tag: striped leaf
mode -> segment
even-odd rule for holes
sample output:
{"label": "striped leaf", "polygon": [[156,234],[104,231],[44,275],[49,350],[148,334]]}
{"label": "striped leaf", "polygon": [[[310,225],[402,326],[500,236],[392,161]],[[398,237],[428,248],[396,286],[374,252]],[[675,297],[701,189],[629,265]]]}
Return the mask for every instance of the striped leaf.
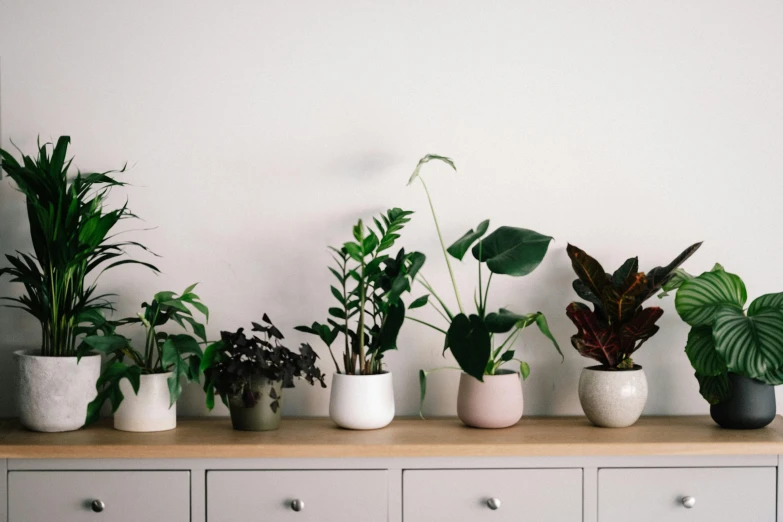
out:
{"label": "striped leaf", "polygon": [[725,362],[716,349],[713,335],[712,328],[708,326],[700,326],[691,328],[689,333],[685,351],[694,369],[701,375],[707,377],[717,376],[727,372],[727,367]]}
{"label": "striped leaf", "polygon": [[699,384],[699,388],[700,393],[707,402],[713,405],[720,403],[727,399],[731,396],[731,384],[726,373],[715,376],[705,376],[701,375],[697,372],[695,375]]}
{"label": "striped leaf", "polygon": [[764,382],[773,386],[775,386],[783,384],[783,367],[781,367],[769,372],[759,379]]}
{"label": "striped leaf", "polygon": [[697,277],[684,282],[677,292],[675,299],[676,310],[682,319],[692,326],[711,325],[717,311],[726,308],[732,308],[741,313],[747,298],[746,290],[743,282],[738,276],[724,271],[704,273]]}
{"label": "striped leaf", "polygon": [[724,307],[715,313],[713,332],[717,350],[726,362],[729,370],[759,379],[769,372],[783,366],[783,311],[773,308],[758,309],[753,316],[745,316],[742,310],[732,307]]}
{"label": "striped leaf", "polygon": [[766,308],[774,308],[783,311],[783,293],[777,293],[773,294],[766,294],[759,297],[752,302],[748,310],[748,315],[756,315],[759,310]]}

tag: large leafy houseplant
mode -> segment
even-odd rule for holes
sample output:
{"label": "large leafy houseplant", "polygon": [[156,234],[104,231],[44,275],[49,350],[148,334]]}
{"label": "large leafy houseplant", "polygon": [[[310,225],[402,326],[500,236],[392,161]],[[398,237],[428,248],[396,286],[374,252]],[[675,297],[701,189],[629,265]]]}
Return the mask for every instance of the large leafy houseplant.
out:
{"label": "large leafy houseplant", "polygon": [[[200,369],[203,352],[200,345],[207,342],[204,325],[196,319],[194,311],[203,315],[208,321],[208,309],[193,291],[196,285],[192,284],[180,294],[170,291],[156,292],[151,302],[141,304],[142,311],[135,316],[116,321],[105,321],[100,324],[102,334],[86,336],[79,348],[80,355],[94,351],[105,355],[107,359],[104,369],[96,385],[98,394],[88,407],[86,424],[90,424],[99,418],[101,408],[107,400],[111,403],[112,413],[116,412],[124,398],[120,385],[123,378],[129,381],[135,394],[139,394],[141,375],[171,374],[167,380],[170,404],[175,404],[182,391],[181,380],[198,381],[201,375]],[[130,339],[116,332],[116,328],[128,325],[141,325],[144,330],[144,347],[140,350],[134,347]],[[161,329],[165,326],[174,324],[186,333],[170,333]],[[187,332],[188,324],[192,333]]]}
{"label": "large leafy houseplant", "polygon": [[[425,191],[454,291],[458,312],[454,313],[434,290],[432,286],[423,275],[419,275],[418,280],[435,300],[433,302],[426,296],[417,299],[416,303],[430,304],[448,325],[442,328],[418,319],[413,319],[444,334],[445,339],[443,351],[450,350],[462,371],[480,381],[484,381],[484,375],[496,375],[504,364],[513,361],[517,361],[523,379],[530,374],[529,365],[518,358],[513,347],[521,332],[529,326],[534,325],[551,341],[555,349],[562,355],[558,344],[550,331],[544,314],[540,312],[521,314],[502,308],[496,312],[488,313],[488,297],[493,275],[525,276],[534,271],[544,258],[552,238],[531,230],[506,226],[502,226],[485,236],[489,228],[489,220],[482,221],[475,230],[471,229],[449,247],[445,245],[429,190],[420,172],[423,165],[433,160],[441,161],[456,171],[455,163],[449,158],[435,155],[427,155],[420,160],[408,182],[409,186],[418,179]],[[468,313],[462,301],[451,264],[450,257],[462,261],[469,250],[478,264],[478,284],[474,299],[475,313]],[[425,397],[427,371],[420,369],[421,401]],[[495,346],[495,337],[502,334],[508,334],[502,342]],[[489,273],[484,284],[484,269]]]}
{"label": "large leafy houseplant", "polygon": [[572,345],[582,356],[596,360],[604,367],[610,369],[630,369],[635,366],[631,355],[660,330],[655,323],[664,314],[660,307],[642,307],[644,303],[675,277],[675,270],[699,248],[702,243],[697,243],[686,249],[668,265],[654,268],[645,274],[638,271],[638,257],[627,259],[614,273],[607,273],[599,262],[580,249],[569,244],[567,250],[573,268],[578,277],[573,283],[574,290],[580,297],[593,305],[593,309],[578,301],[568,305],[566,313],[579,331],[571,338]]}
{"label": "large leafy houseplant", "polygon": [[723,403],[732,397],[731,373],[758,380],[773,386],[783,384],[783,293],[766,294],[757,298],[745,309],[747,294],[745,284],[739,276],[728,272],[717,263],[713,269],[695,277],[682,270],[678,270],[675,278],[662,288],[667,292],[676,290],[675,305],[679,316],[691,327],[685,349],[699,383],[702,396],[712,405]]}
{"label": "large leafy houseplant", "polygon": [[[412,212],[394,208],[374,219],[374,228],[365,226],[361,219],[353,228],[353,241],[346,242],[340,247],[330,247],[335,266],[328,268],[338,283],[330,288],[337,305],[329,308],[326,324],[315,322],[310,326],[297,326],[297,330],[318,336],[328,347],[337,372],[349,375],[376,375],[383,372],[383,357],[387,351],[397,349],[397,338],[406,316],[406,306],[402,298],[403,294],[410,291],[412,283],[425,261],[425,256],[418,252],[406,253],[403,248],[393,255],[386,253],[394,245]],[[341,335],[344,343],[339,363],[332,350],[332,345]],[[416,300],[409,307],[423,306],[424,301]]]}
{"label": "large leafy houseplant", "polygon": [[118,241],[112,231],[121,220],[135,217],[126,205],[109,211],[105,204],[109,191],[125,184],[112,177],[125,170],[90,173],[77,172],[75,176],[70,175],[73,158],[67,160],[67,151],[70,141],[69,136],[61,136],[55,145],[39,142],[36,157],[27,156],[20,152],[22,159],[18,162],[9,151],[1,149],[2,169],[15,183],[26,199],[33,254],[19,252],[5,257],[11,265],[0,269],[0,275],[10,275],[11,281],[23,284],[26,295],[4,298],[14,304],[8,305],[25,310],[40,322],[42,332],[41,356],[66,357],[75,356],[79,338],[94,329],[94,322],[101,322],[103,312],[111,309],[110,295],[97,293],[97,279],[105,271],[124,264],[140,264],[157,271],[156,266],[126,257],[126,247],[146,248],[135,241]]}

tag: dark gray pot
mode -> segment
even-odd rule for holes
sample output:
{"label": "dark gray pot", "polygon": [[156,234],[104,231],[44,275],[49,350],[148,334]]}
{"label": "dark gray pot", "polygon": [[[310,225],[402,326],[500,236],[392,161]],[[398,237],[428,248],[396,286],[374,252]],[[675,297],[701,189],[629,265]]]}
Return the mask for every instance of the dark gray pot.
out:
{"label": "dark gray pot", "polygon": [[732,429],[757,429],[765,427],[774,420],[776,413],[776,401],[774,387],[761,381],[730,372],[728,376],[731,384],[731,394],[730,398],[716,405],[712,405],[710,409],[711,416],[715,422],[723,428]]}
{"label": "dark gray pot", "polygon": [[265,379],[261,379],[257,382],[252,383],[260,395],[259,401],[252,407],[245,407],[240,397],[229,397],[229,406],[232,425],[235,430],[250,431],[268,431],[278,429],[281,423],[282,401],[276,412],[272,411],[270,404],[273,400],[269,396],[270,389],[274,388],[278,397],[282,397],[282,381],[271,382]]}

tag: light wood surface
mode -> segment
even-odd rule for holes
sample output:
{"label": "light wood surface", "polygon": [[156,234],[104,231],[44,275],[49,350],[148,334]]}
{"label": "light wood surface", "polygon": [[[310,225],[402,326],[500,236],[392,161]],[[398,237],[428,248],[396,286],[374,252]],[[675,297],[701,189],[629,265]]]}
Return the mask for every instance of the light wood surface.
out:
{"label": "light wood surface", "polygon": [[109,421],[75,432],[48,434],[25,431],[15,420],[0,421],[0,458],[88,458],[284,458],[315,457],[344,458],[352,457],[569,456],[715,455],[762,455],[783,454],[783,419],[778,416],[771,425],[761,430],[739,431],[719,429],[709,417],[682,416],[678,417],[646,417],[630,428],[618,429],[595,428],[582,417],[523,418],[515,427],[498,430],[469,429],[456,419],[396,419],[388,428],[372,431],[350,431],[337,428],[328,418],[284,419],[280,430],[269,432],[242,432],[233,430],[227,418],[180,419],[178,428],[169,432],[133,433],[114,431]]}

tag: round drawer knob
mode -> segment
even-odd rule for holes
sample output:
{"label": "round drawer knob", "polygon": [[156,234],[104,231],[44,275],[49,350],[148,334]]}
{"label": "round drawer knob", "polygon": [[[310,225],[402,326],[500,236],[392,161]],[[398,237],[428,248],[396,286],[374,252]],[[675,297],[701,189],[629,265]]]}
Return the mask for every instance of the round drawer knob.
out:
{"label": "round drawer knob", "polygon": [[499,509],[501,505],[501,503],[500,499],[494,497],[487,500],[487,505],[490,509],[495,510]]}
{"label": "round drawer knob", "polygon": [[104,511],[105,507],[105,503],[102,501],[98,499],[92,501],[91,506],[92,511],[98,513]]}
{"label": "round drawer knob", "polygon": [[691,496],[686,496],[681,499],[682,504],[685,508],[690,509],[694,507],[696,502],[695,498]]}
{"label": "round drawer knob", "polygon": [[304,502],[299,499],[295,499],[291,501],[291,509],[294,511],[299,512],[303,510],[304,508]]}

